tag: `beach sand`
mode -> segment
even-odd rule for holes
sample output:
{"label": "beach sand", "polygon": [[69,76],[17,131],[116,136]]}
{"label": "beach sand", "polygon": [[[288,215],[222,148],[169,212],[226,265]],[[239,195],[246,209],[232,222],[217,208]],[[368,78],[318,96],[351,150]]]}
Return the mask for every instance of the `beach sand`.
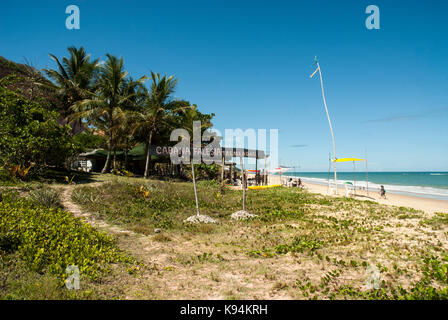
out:
{"label": "beach sand", "polygon": [[[370,200],[382,204],[403,207],[409,207],[429,213],[439,212],[448,213],[448,201],[414,196],[387,193],[386,199],[381,198],[378,192],[374,191],[370,191],[368,197],[365,190],[356,190],[357,195],[355,199],[364,200]],[[309,192],[321,194],[327,196],[336,196],[334,195],[328,195],[328,187],[323,185],[308,183],[310,182],[303,182],[305,187]],[[281,184],[286,182],[287,178],[276,175],[269,175],[269,185],[276,184]],[[345,196],[345,190],[343,187],[339,187],[339,196]]]}

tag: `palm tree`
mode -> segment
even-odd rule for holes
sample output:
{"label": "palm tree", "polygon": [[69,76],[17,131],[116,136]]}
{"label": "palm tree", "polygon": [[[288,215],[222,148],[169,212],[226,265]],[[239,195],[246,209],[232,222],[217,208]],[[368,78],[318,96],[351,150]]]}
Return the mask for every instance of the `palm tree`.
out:
{"label": "palm tree", "polygon": [[107,61],[100,67],[100,74],[96,86],[95,95],[91,98],[85,99],[75,104],[72,109],[75,113],[73,117],[86,119],[106,134],[108,142],[108,149],[106,161],[101,173],[106,173],[109,169],[112,151],[116,151],[117,138],[118,138],[117,132],[122,122],[126,117],[126,110],[130,108],[136,102],[136,98],[140,93],[135,89],[139,86],[146,80],[145,76],[136,81],[127,78],[127,73],[124,69],[123,59],[107,54]]}
{"label": "palm tree", "polygon": [[165,75],[162,77],[157,73],[151,72],[152,83],[150,89],[150,90],[147,94],[146,100],[142,108],[135,115],[136,121],[134,127],[134,131],[140,128],[146,131],[148,135],[147,138],[147,150],[144,177],[148,179],[151,158],[150,151],[154,134],[163,127],[167,125],[168,118],[172,105],[171,95],[174,93],[177,81],[174,77]]}
{"label": "palm tree", "polygon": [[[62,112],[65,122],[72,115],[72,111],[71,107],[78,102],[89,97],[89,93],[93,91],[99,66],[98,59],[90,61],[90,54],[86,54],[84,47],[77,48],[75,47],[69,47],[68,50],[70,57],[63,57],[61,63],[55,55],[50,54],[51,59],[55,61],[57,65],[57,70],[49,69],[43,69],[44,73],[53,81],[50,87],[55,90],[57,94],[61,96],[63,100]],[[76,132],[76,127],[80,127],[82,119],[72,119],[75,123],[73,127],[73,132]],[[40,84],[48,86],[48,83],[43,84]]]}

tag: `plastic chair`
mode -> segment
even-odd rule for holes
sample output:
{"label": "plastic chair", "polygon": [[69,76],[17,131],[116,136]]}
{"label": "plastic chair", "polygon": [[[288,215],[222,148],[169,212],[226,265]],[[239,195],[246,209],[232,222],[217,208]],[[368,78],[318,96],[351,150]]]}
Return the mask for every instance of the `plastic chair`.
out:
{"label": "plastic chair", "polygon": [[348,184],[345,184],[346,195],[345,193],[345,195],[346,197],[353,196],[354,192],[353,186]]}

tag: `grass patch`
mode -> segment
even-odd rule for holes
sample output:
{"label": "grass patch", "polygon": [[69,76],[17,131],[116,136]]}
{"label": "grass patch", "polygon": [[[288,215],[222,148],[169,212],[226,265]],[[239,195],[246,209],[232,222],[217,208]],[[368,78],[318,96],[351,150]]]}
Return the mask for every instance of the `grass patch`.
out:
{"label": "grass patch", "polygon": [[[192,183],[183,182],[173,183],[164,181],[128,179],[113,179],[99,187],[77,186],[71,198],[90,212],[94,212],[112,222],[124,225],[131,230],[145,234],[151,234],[154,228],[169,230],[187,229],[193,232],[211,233],[215,230],[213,226],[186,227],[182,221],[188,217],[195,214],[195,203]],[[249,193],[247,201],[247,207],[250,212],[260,216],[259,220],[270,223],[278,221],[298,220],[306,214],[304,204],[318,202],[322,199],[305,192],[291,192],[279,189],[279,191],[265,190],[260,190],[255,193]],[[199,202],[201,213],[217,218],[229,219],[230,214],[241,209],[241,192],[223,188],[219,183],[206,181],[198,182]],[[143,196],[141,190],[148,191]]]}
{"label": "grass patch", "polygon": [[62,208],[60,194],[60,192],[47,186],[42,186],[42,187],[32,190],[29,195],[29,198],[33,201],[40,204],[45,207],[50,208]]}
{"label": "grass patch", "polygon": [[[198,185],[201,214],[207,214],[218,220],[219,224],[184,224],[183,219],[196,213],[192,183],[147,180],[132,178],[101,176],[107,181],[98,187],[77,186],[73,199],[86,210],[128,229],[148,235],[153,244],[145,244],[145,255],[149,261],[158,261],[154,267],[155,275],[148,278],[148,284],[151,288],[151,297],[171,299],[205,297],[218,298],[270,299],[290,297],[296,299],[440,299],[446,298],[445,265],[447,231],[443,214],[438,214],[432,220],[440,229],[429,231],[420,226],[427,223],[424,212],[402,207],[391,207],[373,202],[317,195],[297,188],[282,188],[251,191],[247,192],[247,210],[257,215],[256,219],[237,221],[230,220],[230,214],[241,209],[242,191],[221,189],[219,184],[203,182]],[[372,290],[366,287],[370,267],[378,269],[380,288]],[[170,286],[177,287],[176,293],[162,289]],[[154,228],[162,229],[161,234],[154,234]],[[246,282],[251,285],[241,291]],[[144,198],[141,190],[148,191]]]}
{"label": "grass patch", "polygon": [[275,247],[275,251],[280,254],[285,254],[291,252],[297,253],[300,252],[300,253],[305,251],[306,250],[312,252],[320,248],[321,248],[324,243],[323,241],[318,240],[306,237],[295,237],[291,244],[282,244]]}
{"label": "grass patch", "polygon": [[434,216],[432,218],[421,221],[421,224],[430,226],[435,229],[441,229],[444,227],[448,226],[448,213],[444,213],[436,212]]}

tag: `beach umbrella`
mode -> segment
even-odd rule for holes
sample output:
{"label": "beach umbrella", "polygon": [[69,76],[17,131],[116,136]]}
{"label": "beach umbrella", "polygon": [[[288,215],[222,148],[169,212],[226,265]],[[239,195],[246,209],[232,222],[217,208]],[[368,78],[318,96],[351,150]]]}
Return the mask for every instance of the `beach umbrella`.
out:
{"label": "beach umbrella", "polygon": [[275,168],[268,170],[268,171],[272,173],[279,173],[281,174],[288,171],[292,169],[293,168],[285,167],[277,167],[279,168]]}
{"label": "beach umbrella", "polygon": [[279,168],[275,168],[268,170],[268,171],[272,173],[278,173],[280,176],[280,181],[282,180],[281,176],[283,173],[288,171],[292,169],[293,168],[287,167],[277,167]]}
{"label": "beach umbrella", "polygon": [[333,159],[330,161],[335,162],[346,162],[361,161],[365,161],[365,159],[353,158],[341,158],[339,159]]}
{"label": "beach umbrella", "polygon": [[[356,192],[356,171],[355,162],[360,161],[364,161],[366,164],[366,171],[367,169],[367,161],[366,159],[354,158],[341,158],[337,159],[332,159],[330,160],[334,163],[339,162],[337,163],[349,162],[353,162],[354,174],[355,190],[355,194]],[[366,177],[367,193],[368,191],[368,175],[366,175],[367,179]],[[348,182],[344,183],[347,184],[353,185],[352,183]]]}

